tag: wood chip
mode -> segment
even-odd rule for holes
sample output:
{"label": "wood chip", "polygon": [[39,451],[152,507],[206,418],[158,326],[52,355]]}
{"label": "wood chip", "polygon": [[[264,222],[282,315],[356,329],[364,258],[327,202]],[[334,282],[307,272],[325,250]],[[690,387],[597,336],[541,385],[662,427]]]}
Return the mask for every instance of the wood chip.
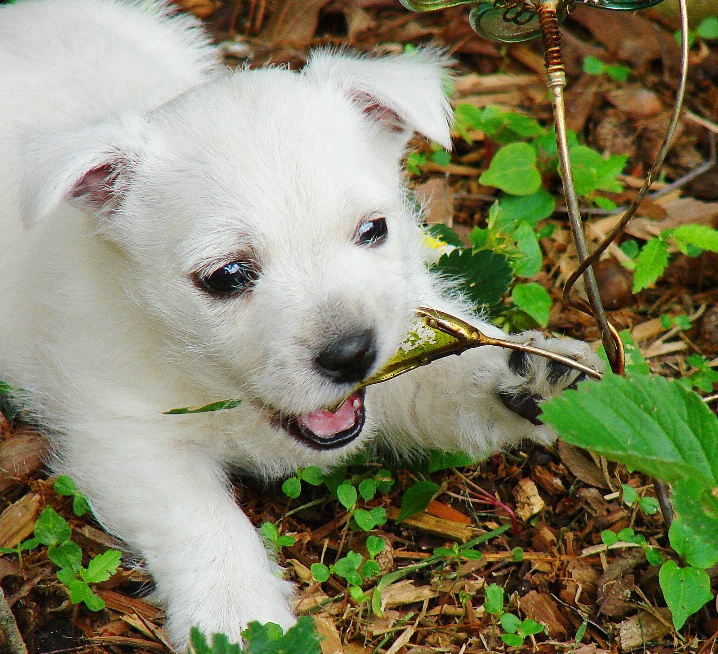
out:
{"label": "wood chip", "polygon": [[331,617],[323,615],[314,616],[314,622],[317,632],[321,639],[320,645],[322,654],[344,654],[344,650],[342,644],[340,636],[335,626],[334,621]]}
{"label": "wood chip", "polygon": [[523,520],[527,520],[538,513],[545,508],[545,504],[539,493],[535,483],[527,477],[520,480],[513,490],[517,503],[516,514]]}
{"label": "wood chip", "polygon": [[148,620],[159,621],[163,615],[163,611],[157,607],[150,604],[140,599],[136,598],[110,590],[102,588],[97,588],[96,592],[105,602],[108,608],[122,614],[133,615],[137,614]]}
{"label": "wood chip", "polygon": [[610,489],[600,468],[593,463],[583,452],[580,448],[568,444],[559,440],[558,448],[561,460],[571,472],[581,481],[592,486],[600,488]]}
{"label": "wood chip", "polygon": [[0,494],[12,486],[15,480],[26,477],[42,466],[43,457],[47,450],[47,441],[35,432],[26,429],[17,431],[13,437],[0,443]]}
{"label": "wood chip", "polygon": [[650,613],[642,611],[618,624],[618,640],[622,651],[629,651],[642,646],[647,642],[660,640],[672,630],[670,625],[671,617],[669,609],[664,608],[656,610],[663,620]]}
{"label": "wood chip", "polygon": [[40,510],[41,498],[39,494],[29,493],[4,510],[0,517],[0,547],[14,547],[27,538],[33,533],[35,522]]}
{"label": "wood chip", "polygon": [[564,635],[571,629],[571,625],[560,611],[555,601],[548,595],[533,590],[518,600],[520,607],[527,617],[547,626],[551,636]]}
{"label": "wood chip", "polygon": [[[424,512],[422,512],[404,520],[402,524],[419,529],[428,533],[444,538],[461,542],[465,542],[469,540],[477,534],[477,530],[466,525],[436,517]],[[387,507],[387,517],[395,521],[398,517],[400,512],[397,507]]]}
{"label": "wood chip", "polygon": [[452,80],[455,94],[462,96],[466,95],[497,92],[528,86],[536,84],[546,86],[542,76],[527,74],[510,75],[506,74],[481,75],[477,73],[471,73],[455,77]]}
{"label": "wood chip", "polygon": [[415,586],[413,582],[409,580],[401,580],[382,589],[381,593],[382,603],[382,607],[390,608],[407,604],[415,603],[434,598],[437,596],[437,590],[430,586]]}

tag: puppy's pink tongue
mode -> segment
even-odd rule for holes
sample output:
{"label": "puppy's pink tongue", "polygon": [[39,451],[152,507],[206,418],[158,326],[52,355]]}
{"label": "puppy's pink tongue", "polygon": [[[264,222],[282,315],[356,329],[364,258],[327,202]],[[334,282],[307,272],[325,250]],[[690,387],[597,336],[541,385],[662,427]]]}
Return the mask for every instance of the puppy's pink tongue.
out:
{"label": "puppy's pink tongue", "polygon": [[322,437],[330,437],[336,434],[353,428],[357,419],[357,412],[362,403],[360,396],[357,393],[353,394],[334,412],[322,409],[305,414],[300,415],[298,418],[303,425],[317,436]]}

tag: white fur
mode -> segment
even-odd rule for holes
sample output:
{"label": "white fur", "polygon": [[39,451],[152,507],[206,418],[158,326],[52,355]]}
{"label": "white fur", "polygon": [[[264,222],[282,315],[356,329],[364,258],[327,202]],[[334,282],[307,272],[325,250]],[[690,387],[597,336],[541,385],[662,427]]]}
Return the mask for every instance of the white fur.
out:
{"label": "white fur", "polygon": [[[308,465],[329,466],[377,438],[400,452],[433,445],[482,456],[523,437],[549,442],[554,434],[505,409],[496,390],[520,390],[530,383],[508,371],[506,350],[485,349],[442,361],[367,391],[367,422],[360,438],[341,450],[314,451],[271,424],[262,405],[293,415],[333,404],[349,390],[316,373],[313,355],[332,333],[355,324],[376,329],[379,364],[393,354],[408,328],[414,307],[428,305],[468,316],[459,302],[444,296],[423,263],[417,218],[405,192],[400,164],[407,139],[414,131],[449,146],[449,118],[441,58],[431,51],[382,60],[318,52],[302,74],[274,68],[228,73],[221,70],[202,32],[186,17],[171,17],[161,6],[112,0],[31,0],[0,8],[0,378],[25,392],[17,397],[54,438],[56,470],[71,475],[91,501],[98,519],[143,556],[166,606],[171,640],[181,648],[192,624],[236,638],[250,619],[292,625],[291,588],[268,557],[255,530],[233,500],[223,468],[228,463],[255,474],[280,475]],[[218,300],[199,290],[191,277],[249,251],[262,267],[257,288],[241,297]],[[381,247],[359,247],[351,240],[360,221],[370,215],[386,215],[390,237]],[[162,410],[241,397],[238,409],[201,415],[165,416]],[[549,341],[544,344],[583,359],[591,357],[581,344]],[[546,396],[553,392],[537,359],[531,384]],[[85,174],[104,165],[110,172],[103,193]]]}

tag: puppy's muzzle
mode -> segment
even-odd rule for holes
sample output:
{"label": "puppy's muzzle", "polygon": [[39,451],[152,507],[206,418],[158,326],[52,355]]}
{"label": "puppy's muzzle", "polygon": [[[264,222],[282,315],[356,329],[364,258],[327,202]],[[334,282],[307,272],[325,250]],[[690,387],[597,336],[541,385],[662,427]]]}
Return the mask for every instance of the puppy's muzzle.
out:
{"label": "puppy's muzzle", "polygon": [[358,383],[365,378],[376,361],[377,351],[375,334],[373,329],[365,329],[351,332],[332,339],[314,359],[319,372],[332,381],[339,384]]}

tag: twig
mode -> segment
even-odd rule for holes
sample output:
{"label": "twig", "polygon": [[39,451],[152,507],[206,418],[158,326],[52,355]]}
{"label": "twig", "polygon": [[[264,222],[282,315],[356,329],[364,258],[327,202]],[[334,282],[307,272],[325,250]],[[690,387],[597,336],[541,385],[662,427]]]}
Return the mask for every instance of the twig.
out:
{"label": "twig", "polygon": [[19,630],[14,616],[8,603],[3,590],[0,587],[0,650],[9,654],[28,654],[27,649]]}

